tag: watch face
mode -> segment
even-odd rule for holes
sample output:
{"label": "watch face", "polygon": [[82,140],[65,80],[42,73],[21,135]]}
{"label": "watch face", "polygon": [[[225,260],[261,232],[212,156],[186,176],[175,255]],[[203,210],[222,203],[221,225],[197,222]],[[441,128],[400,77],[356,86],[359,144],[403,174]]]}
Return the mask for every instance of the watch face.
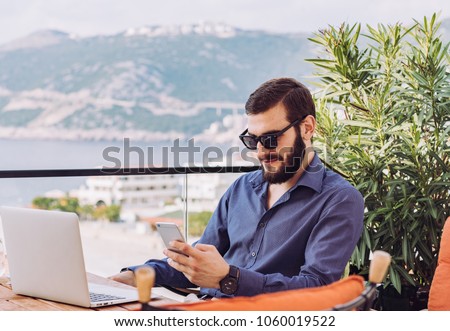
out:
{"label": "watch face", "polygon": [[227,295],[231,295],[235,293],[237,291],[239,275],[240,273],[238,268],[234,266],[230,266],[229,274],[223,279],[220,282],[220,288],[221,292]]}
{"label": "watch face", "polygon": [[227,295],[233,294],[236,292],[237,288],[237,279],[235,278],[226,278],[221,284],[221,291],[225,294],[229,294]]}

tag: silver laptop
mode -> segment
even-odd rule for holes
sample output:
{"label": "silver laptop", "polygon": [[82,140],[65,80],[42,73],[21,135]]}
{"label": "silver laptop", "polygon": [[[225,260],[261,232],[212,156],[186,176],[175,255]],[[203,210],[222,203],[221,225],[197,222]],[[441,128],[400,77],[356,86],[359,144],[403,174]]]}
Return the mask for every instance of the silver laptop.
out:
{"label": "silver laptop", "polygon": [[86,307],[96,307],[136,301],[138,297],[137,290],[88,283],[86,274],[79,227],[79,217],[74,213],[55,211],[48,211],[24,208],[0,207],[0,215],[3,227],[3,231],[12,287],[15,293]]}

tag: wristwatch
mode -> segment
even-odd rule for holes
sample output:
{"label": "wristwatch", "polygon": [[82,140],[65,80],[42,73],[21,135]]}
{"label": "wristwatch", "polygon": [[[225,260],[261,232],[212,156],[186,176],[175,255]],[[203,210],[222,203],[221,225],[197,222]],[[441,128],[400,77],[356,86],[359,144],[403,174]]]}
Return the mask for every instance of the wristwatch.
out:
{"label": "wristwatch", "polygon": [[232,265],[230,265],[229,273],[219,282],[221,292],[227,295],[231,295],[235,293],[237,291],[240,272],[238,268]]}

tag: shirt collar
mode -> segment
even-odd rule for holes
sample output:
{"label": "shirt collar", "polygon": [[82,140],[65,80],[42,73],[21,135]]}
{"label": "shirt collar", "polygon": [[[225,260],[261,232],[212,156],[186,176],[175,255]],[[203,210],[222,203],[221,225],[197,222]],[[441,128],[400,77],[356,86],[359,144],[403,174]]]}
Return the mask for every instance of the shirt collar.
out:
{"label": "shirt collar", "polygon": [[[305,171],[294,186],[289,190],[291,191],[295,189],[299,186],[305,186],[310,188],[314,190],[319,193],[322,191],[322,186],[325,169],[320,159],[316,152],[312,160]],[[260,170],[255,172],[254,176],[249,180],[253,188],[256,188],[266,183],[262,175],[262,170]]]}
{"label": "shirt collar", "polygon": [[322,186],[325,169],[323,164],[317,154],[315,153],[314,157],[302,175],[292,189],[294,189],[299,186],[304,186],[309,187],[319,193],[322,191]]}

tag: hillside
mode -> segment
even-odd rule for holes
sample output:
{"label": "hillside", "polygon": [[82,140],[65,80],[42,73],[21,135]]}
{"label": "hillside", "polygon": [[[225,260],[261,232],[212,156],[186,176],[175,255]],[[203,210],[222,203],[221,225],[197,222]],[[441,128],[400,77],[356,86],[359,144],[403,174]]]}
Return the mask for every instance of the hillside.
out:
{"label": "hillside", "polygon": [[[304,59],[314,57],[315,45],[306,39],[313,34],[274,34],[262,31],[245,31],[223,24],[202,23],[194,25],[170,26],[149,26],[131,29],[115,35],[80,38],[61,31],[40,31],[0,47],[0,138],[91,140],[121,140],[125,137],[142,141],[198,138],[207,141],[228,142],[245,126],[243,107],[249,94],[262,82],[272,77],[291,76],[310,84],[312,68]],[[441,31],[446,41],[450,32],[450,18],[442,21]]]}
{"label": "hillside", "polygon": [[311,45],[307,40],[308,35],[290,35],[274,34],[258,31],[244,31],[225,25],[203,24],[199,25],[167,27],[154,26],[128,30],[116,35],[78,38],[60,31],[42,31],[0,47],[0,137],[9,137],[83,139],[120,139],[125,136],[143,140],[195,136],[208,129],[214,131],[224,123],[232,126],[242,121],[243,104],[253,89],[269,78],[279,76],[293,76],[298,78],[311,72],[304,59],[312,55]]}

